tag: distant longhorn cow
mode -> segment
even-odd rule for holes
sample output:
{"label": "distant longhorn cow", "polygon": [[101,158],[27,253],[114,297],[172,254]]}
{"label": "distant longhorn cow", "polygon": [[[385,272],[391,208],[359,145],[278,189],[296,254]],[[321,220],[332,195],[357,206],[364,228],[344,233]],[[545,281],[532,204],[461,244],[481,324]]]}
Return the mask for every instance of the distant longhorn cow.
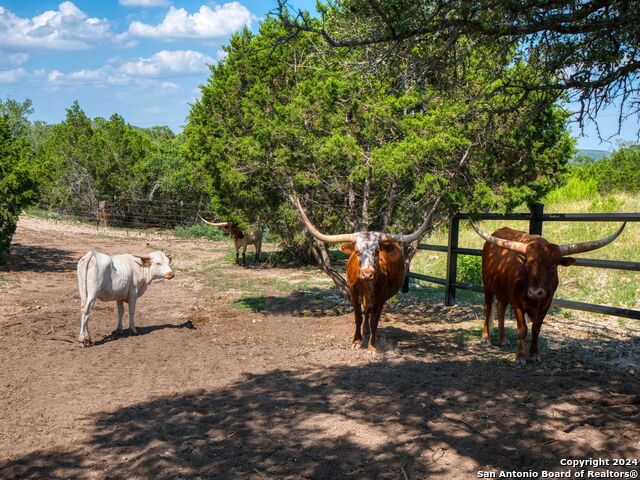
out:
{"label": "distant longhorn cow", "polygon": [[[492,305],[494,296],[497,296],[497,310],[500,344],[505,345],[504,320],[506,306],[510,304],[516,317],[518,333],[518,349],[515,362],[522,364],[526,361],[541,363],[538,351],[538,338],[543,321],[549,308],[558,285],[557,265],[570,266],[577,261],[567,255],[586,252],[601,248],[615,240],[625,228],[626,222],[613,234],[600,240],[562,245],[552,244],[542,237],[504,227],[497,230],[490,236],[471,221],[472,226],[485,241],[482,256],[482,273],[484,288],[484,309],[485,317],[482,334],[482,340],[488,343],[492,324]],[[532,331],[529,355],[525,355],[525,341],[527,334],[527,318],[530,322]]]}
{"label": "distant longhorn cow", "polygon": [[[321,242],[328,243],[343,243],[341,250],[350,255],[346,269],[346,278],[354,311],[356,328],[352,344],[352,348],[360,348],[362,344],[362,335],[370,335],[367,351],[371,354],[377,352],[376,343],[376,331],[384,304],[400,290],[404,281],[406,269],[402,245],[419,239],[424,233],[431,222],[431,213],[418,230],[409,235],[367,231],[335,235],[326,235],[318,231],[308,218],[298,199],[294,197],[293,200],[306,227],[311,235]],[[364,316],[364,332],[361,331]]]}
{"label": "distant longhorn cow", "polygon": [[262,240],[262,231],[259,227],[248,234],[239,229],[237,223],[227,222],[209,222],[200,216],[200,219],[205,223],[211,226],[222,228],[230,234],[234,247],[236,255],[236,262],[239,266],[239,251],[242,247],[242,258],[243,264],[246,264],[245,256],[248,245],[254,245],[255,249],[255,261],[256,263],[260,261],[260,257]]}

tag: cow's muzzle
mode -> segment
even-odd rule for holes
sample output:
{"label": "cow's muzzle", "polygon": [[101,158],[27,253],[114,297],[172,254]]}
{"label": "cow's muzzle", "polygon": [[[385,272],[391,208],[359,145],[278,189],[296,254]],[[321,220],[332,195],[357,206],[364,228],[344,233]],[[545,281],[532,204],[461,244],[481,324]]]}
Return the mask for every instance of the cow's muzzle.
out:
{"label": "cow's muzzle", "polygon": [[361,269],[359,273],[359,279],[366,281],[372,281],[374,278],[374,270],[372,269]]}
{"label": "cow's muzzle", "polygon": [[174,278],[175,275],[173,271],[171,271],[164,274],[164,278],[166,279],[170,279]]}
{"label": "cow's muzzle", "polygon": [[529,287],[527,291],[527,296],[531,299],[533,300],[537,300],[541,299],[546,296],[546,291],[544,288],[538,287]]}

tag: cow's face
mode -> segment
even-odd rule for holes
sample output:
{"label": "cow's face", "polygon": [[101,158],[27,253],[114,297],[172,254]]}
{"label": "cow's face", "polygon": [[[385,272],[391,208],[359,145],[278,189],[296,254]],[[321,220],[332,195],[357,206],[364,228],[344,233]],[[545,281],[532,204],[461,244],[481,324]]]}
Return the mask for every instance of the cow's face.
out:
{"label": "cow's face", "polygon": [[377,232],[360,232],[354,234],[355,238],[354,242],[347,242],[341,246],[341,250],[346,253],[352,255],[356,255],[359,263],[359,272],[358,277],[361,281],[370,282],[374,282],[378,269],[379,256],[381,251],[391,247],[391,243],[381,241],[381,234]]}
{"label": "cow's face", "polygon": [[164,252],[153,252],[149,254],[150,264],[149,268],[154,279],[159,279],[163,278],[167,279],[171,279],[174,277],[174,273],[170,267],[170,263],[172,259],[167,256]]}
{"label": "cow's face", "polygon": [[539,300],[545,298],[554,293],[558,283],[558,277],[557,268],[559,265],[568,266],[573,265],[576,260],[570,257],[562,257],[559,246],[547,243],[532,242],[527,245],[526,252],[527,288],[527,297],[533,300]]}

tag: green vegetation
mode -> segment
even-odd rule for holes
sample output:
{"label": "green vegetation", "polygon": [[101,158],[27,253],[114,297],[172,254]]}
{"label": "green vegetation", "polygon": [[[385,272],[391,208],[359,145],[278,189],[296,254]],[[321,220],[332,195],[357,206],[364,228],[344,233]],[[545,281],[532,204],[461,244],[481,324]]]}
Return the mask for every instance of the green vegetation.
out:
{"label": "green vegetation", "polygon": [[[16,227],[18,215],[23,208],[35,200],[36,196],[34,175],[30,169],[30,163],[33,152],[26,133],[20,124],[21,114],[21,109],[17,108],[18,115],[13,117],[6,113],[0,114],[0,263],[3,263]],[[0,113],[10,109],[7,105],[21,107],[15,102],[10,101],[5,103],[0,102]]]}
{"label": "green vegetation", "polygon": [[243,226],[265,219],[270,230],[279,237],[283,248],[297,257],[320,258],[326,272],[335,272],[322,247],[307,241],[289,201],[292,194],[299,197],[320,229],[331,233],[374,230],[410,232],[423,222],[423,213],[435,204],[443,214],[471,208],[509,210],[524,202],[538,199],[560,183],[560,175],[573,152],[573,141],[565,128],[568,116],[557,104],[555,94],[538,93],[524,100],[505,91],[492,99],[493,105],[501,105],[502,113],[490,112],[482,92],[495,69],[509,72],[514,79],[533,75],[529,67],[511,58],[502,63],[480,61],[485,52],[478,51],[475,66],[466,72],[467,80],[451,91],[442,90],[428,79],[419,84],[405,84],[402,66],[379,75],[366,74],[355,66],[367,61],[366,52],[332,49],[311,34],[301,32],[283,44],[286,30],[278,19],[268,17],[255,35],[247,30],[232,36],[225,60],[214,66],[200,98],[193,106],[184,132],[187,158],[211,179],[210,197],[215,211]]}
{"label": "green vegetation", "polygon": [[221,228],[212,227],[201,223],[185,227],[178,225],[173,231],[174,235],[180,238],[205,238],[212,241],[220,241],[228,238]]}

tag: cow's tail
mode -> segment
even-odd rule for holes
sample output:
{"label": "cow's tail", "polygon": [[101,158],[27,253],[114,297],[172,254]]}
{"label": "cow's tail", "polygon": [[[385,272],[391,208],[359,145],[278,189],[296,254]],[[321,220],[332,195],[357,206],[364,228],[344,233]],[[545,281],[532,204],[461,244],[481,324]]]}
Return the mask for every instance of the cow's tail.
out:
{"label": "cow's tail", "polygon": [[78,285],[79,289],[81,306],[81,310],[84,310],[86,304],[87,298],[87,274],[90,261],[95,255],[94,251],[90,251],[79,260],[77,268]]}

